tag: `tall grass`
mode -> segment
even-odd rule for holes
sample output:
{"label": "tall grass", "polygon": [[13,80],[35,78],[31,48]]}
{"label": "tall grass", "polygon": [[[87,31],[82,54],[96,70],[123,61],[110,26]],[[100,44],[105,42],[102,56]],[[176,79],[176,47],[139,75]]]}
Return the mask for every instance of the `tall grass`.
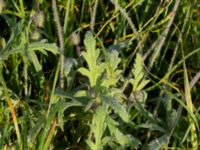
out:
{"label": "tall grass", "polygon": [[94,0],[54,0],[50,1],[42,0],[22,1],[0,0],[0,20],[1,24],[0,37],[0,148],[5,150],[10,149],[35,149],[39,150],[56,149],[90,149],[94,150],[115,149],[143,149],[147,150],[164,149],[199,149],[200,140],[200,131],[199,127],[200,119],[199,113],[200,109],[199,96],[199,78],[200,32],[199,1],[177,0],[158,1],[152,0],[112,0],[108,1]]}

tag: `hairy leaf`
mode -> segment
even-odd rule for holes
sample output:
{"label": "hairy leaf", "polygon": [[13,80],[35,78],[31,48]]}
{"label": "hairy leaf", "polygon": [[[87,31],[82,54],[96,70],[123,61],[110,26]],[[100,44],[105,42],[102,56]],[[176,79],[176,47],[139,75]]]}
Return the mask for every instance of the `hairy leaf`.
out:
{"label": "hairy leaf", "polygon": [[106,102],[117,114],[121,117],[123,121],[128,122],[129,122],[129,115],[124,106],[121,104],[115,99],[111,97],[103,96],[102,95],[102,100]]}

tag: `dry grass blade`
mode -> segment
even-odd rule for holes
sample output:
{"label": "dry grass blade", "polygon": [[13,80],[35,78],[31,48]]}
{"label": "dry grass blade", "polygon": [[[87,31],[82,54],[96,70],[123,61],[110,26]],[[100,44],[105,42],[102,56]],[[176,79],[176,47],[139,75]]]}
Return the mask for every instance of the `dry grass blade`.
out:
{"label": "dry grass blade", "polygon": [[[190,112],[193,113],[194,111],[194,109],[191,96],[190,90],[190,86],[188,78],[187,70],[185,62],[185,59],[183,63],[184,75],[184,81],[185,99],[187,106]],[[194,120],[192,120],[191,116],[188,115],[189,121],[190,121],[191,135],[191,143],[194,150],[197,150],[198,148],[198,141],[197,130],[195,125]],[[184,58],[184,53],[183,56]],[[183,51],[182,52],[183,54]]]}
{"label": "dry grass blade", "polygon": [[192,89],[195,85],[199,79],[200,77],[200,72],[196,73],[196,74],[190,82],[190,88]]}
{"label": "dry grass blade", "polygon": [[50,130],[45,143],[44,146],[44,150],[47,150],[51,142],[51,141],[56,129],[56,125],[57,121],[56,117],[54,117],[51,129]]}
{"label": "dry grass blade", "polygon": [[98,2],[98,0],[95,0],[95,2],[92,16],[91,20],[91,24],[90,27],[93,32],[94,29],[95,19],[97,10]]}
{"label": "dry grass blade", "polygon": [[17,137],[19,146],[21,147],[22,146],[21,143],[21,137],[19,128],[16,114],[12,103],[9,97],[7,96],[6,95],[6,100],[8,104],[9,108],[11,112],[14,125]]}
{"label": "dry grass blade", "polygon": [[1,76],[0,78],[2,86],[3,84],[5,94],[5,98],[9,108],[11,112],[14,125],[17,137],[18,145],[20,149],[21,150],[22,148],[22,142],[19,128],[17,118],[17,116],[12,103],[9,96],[8,90],[6,86],[6,84],[4,80],[4,78],[3,80]]}
{"label": "dry grass blade", "polygon": [[153,66],[155,62],[155,61],[158,57],[165,41],[169,32],[170,29],[174,20],[177,10],[179,6],[180,0],[177,0],[174,5],[172,12],[171,11],[169,15],[170,19],[165,30],[162,33],[158,39],[158,45],[155,46],[155,49],[149,65],[149,67],[150,71]]}

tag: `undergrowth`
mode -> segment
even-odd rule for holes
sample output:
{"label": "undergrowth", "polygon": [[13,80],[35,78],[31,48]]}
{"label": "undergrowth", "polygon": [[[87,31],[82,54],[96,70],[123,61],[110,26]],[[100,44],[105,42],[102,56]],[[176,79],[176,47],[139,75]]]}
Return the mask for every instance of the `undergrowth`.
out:
{"label": "undergrowth", "polygon": [[54,0],[50,1],[44,0],[19,1],[7,0],[0,0],[0,20],[1,24],[0,37],[0,149],[5,150],[13,149],[26,150],[68,149],[73,150],[124,150],[141,149],[145,150],[170,149],[185,149],[198,150],[200,142],[200,131],[199,127],[200,119],[199,110],[200,112],[199,92],[200,64],[199,60],[200,52],[200,4],[198,0],[191,1],[187,0],[161,0],[157,1],[153,0],[111,0],[107,1],[99,0]]}

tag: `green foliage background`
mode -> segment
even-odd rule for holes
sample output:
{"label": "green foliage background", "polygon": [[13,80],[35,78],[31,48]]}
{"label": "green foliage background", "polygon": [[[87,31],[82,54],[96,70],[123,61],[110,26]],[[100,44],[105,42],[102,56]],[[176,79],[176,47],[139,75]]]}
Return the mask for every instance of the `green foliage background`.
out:
{"label": "green foliage background", "polygon": [[50,1],[44,0],[5,0],[0,0],[0,21],[1,25],[0,34],[0,149],[5,150],[9,149],[32,150],[60,149],[81,150],[85,149],[100,150],[112,150],[141,149],[146,150],[167,149],[190,149],[198,150],[200,146],[200,131],[199,127],[200,119],[200,104],[199,100],[200,96],[199,80],[200,76],[200,2],[196,0],[110,0],[54,0]]}

